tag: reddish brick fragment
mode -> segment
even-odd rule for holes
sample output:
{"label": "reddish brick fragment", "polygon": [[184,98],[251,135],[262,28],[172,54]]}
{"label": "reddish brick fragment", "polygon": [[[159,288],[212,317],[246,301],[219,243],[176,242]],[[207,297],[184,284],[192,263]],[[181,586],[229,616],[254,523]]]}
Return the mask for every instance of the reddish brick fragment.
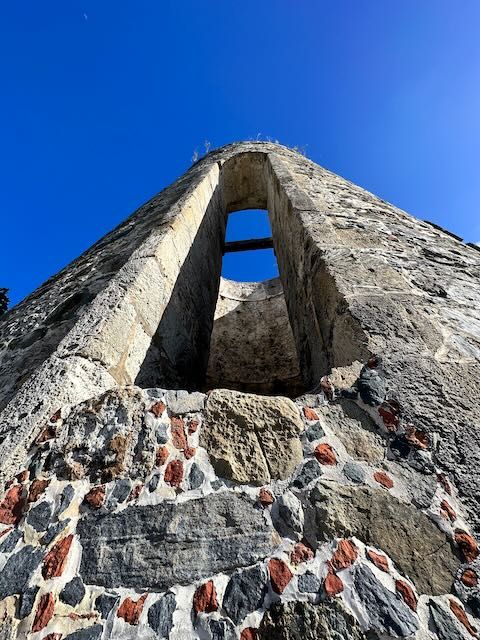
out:
{"label": "reddish brick fragment", "polygon": [[270,505],[275,501],[274,497],[271,492],[267,489],[263,488],[261,488],[259,494],[259,501],[263,507],[266,507]]}
{"label": "reddish brick fragment", "polygon": [[44,558],[42,569],[42,575],[45,580],[52,578],[61,576],[66,566],[67,558],[73,539],[73,535],[70,534],[53,545],[53,546]]}
{"label": "reddish brick fragment", "polygon": [[164,477],[165,482],[172,486],[179,487],[182,481],[183,477],[183,464],[181,460],[173,460],[169,462],[165,470]]}
{"label": "reddish brick fragment", "polygon": [[188,424],[188,434],[190,435],[194,434],[197,430],[199,425],[199,422],[195,420],[190,420]]}
{"label": "reddish brick fragment", "polygon": [[218,604],[215,586],[213,580],[209,580],[197,588],[193,597],[193,607],[196,615],[201,612],[209,613],[218,610]]}
{"label": "reddish brick fragment", "polygon": [[470,622],[462,606],[452,599],[450,599],[449,604],[451,610],[460,622],[473,637],[477,638],[478,634],[477,630]]}
{"label": "reddish brick fragment", "polygon": [[347,539],[340,539],[331,561],[331,564],[336,571],[340,570],[350,566],[354,563],[358,556],[358,551],[353,542]]}
{"label": "reddish brick fragment", "polygon": [[437,480],[443,488],[448,495],[452,495],[451,486],[447,477],[444,473],[438,473],[437,476]]}
{"label": "reddish brick fragment", "polygon": [[376,355],[372,355],[367,362],[367,367],[371,369],[374,369],[381,365],[381,360],[382,362],[381,356]]}
{"label": "reddish brick fragment", "polygon": [[184,450],[184,455],[187,460],[192,458],[195,454],[196,452],[196,448],[194,448],[187,446]]}
{"label": "reddish brick fragment", "polygon": [[30,486],[27,500],[29,504],[30,503],[35,502],[44,492],[50,483],[50,479],[34,479]]}
{"label": "reddish brick fragment", "polygon": [[420,430],[409,424],[405,429],[405,437],[408,443],[412,446],[419,449],[427,449],[430,445],[430,440],[428,435],[424,430]]}
{"label": "reddish brick fragment", "polygon": [[240,640],[257,640],[258,638],[258,633],[257,629],[250,627],[246,627],[248,628],[243,629],[240,635]]}
{"label": "reddish brick fragment", "polygon": [[25,499],[22,495],[23,491],[23,485],[13,485],[7,492],[4,498],[0,503],[0,523],[7,524],[12,524],[16,525],[21,520],[25,503]]}
{"label": "reddish brick fragment", "polygon": [[302,542],[298,542],[294,547],[291,554],[290,559],[292,564],[296,565],[310,560],[314,558],[314,553],[313,549]]}
{"label": "reddish brick fragment", "polygon": [[149,410],[157,418],[161,416],[165,410],[166,406],[162,401],[158,401],[151,406]]}
{"label": "reddish brick fragment", "polygon": [[49,440],[54,438],[56,434],[56,429],[54,425],[50,424],[48,424],[40,433],[35,440],[36,445],[37,444],[41,444]]}
{"label": "reddish brick fragment", "polygon": [[388,431],[392,432],[396,431],[399,425],[400,421],[400,407],[398,403],[392,399],[388,401],[384,401],[378,408],[378,412],[381,417],[384,424]]}
{"label": "reddish brick fragment", "polygon": [[330,571],[325,578],[324,585],[324,589],[328,597],[334,597],[340,593],[344,590],[344,586],[342,581],[337,575]]}
{"label": "reddish brick fragment", "polygon": [[0,538],[7,534],[8,533],[13,529],[13,527],[9,527],[0,532]]}
{"label": "reddish brick fragment", "polygon": [[440,507],[441,514],[446,518],[450,519],[451,523],[455,521],[457,517],[456,513],[449,503],[445,500],[442,500]]}
{"label": "reddish brick fragment", "polygon": [[137,601],[133,601],[132,599],[128,597],[124,600],[120,606],[117,611],[117,617],[122,618],[130,625],[137,625],[141,614],[143,609],[144,603],[146,599],[148,594],[143,594]]}
{"label": "reddish brick fragment", "polygon": [[320,443],[315,449],[314,454],[320,464],[327,465],[336,465],[337,463],[336,457],[334,452],[332,448],[329,444],[325,443]]}
{"label": "reddish brick fragment", "polygon": [[473,587],[477,586],[478,582],[478,577],[475,571],[471,569],[466,569],[462,574],[461,578],[460,578],[463,584],[464,584],[468,587]]}
{"label": "reddish brick fragment", "polygon": [[87,619],[98,618],[98,613],[90,612],[91,613],[78,614],[74,612],[70,612],[68,615],[68,618],[74,620]]}
{"label": "reddish brick fragment", "polygon": [[396,590],[402,597],[405,602],[412,610],[416,612],[417,608],[417,600],[412,588],[409,584],[402,580],[396,580],[395,583]]}
{"label": "reddish brick fragment", "polygon": [[54,424],[58,422],[61,418],[61,409],[58,409],[50,418],[50,422]]}
{"label": "reddish brick fragment", "polygon": [[144,486],[141,482],[140,484],[135,485],[132,489],[128,497],[127,501],[131,501],[136,500],[139,496]]}
{"label": "reddish brick fragment", "polygon": [[277,558],[273,558],[269,560],[268,565],[272,587],[277,594],[281,594],[292,579],[293,575],[288,566],[281,560]]}
{"label": "reddish brick fragment", "polygon": [[303,410],[304,415],[307,420],[314,421],[318,421],[319,417],[316,411],[309,407],[304,407]]}
{"label": "reddish brick fragment", "polygon": [[100,508],[103,504],[105,499],[105,485],[99,485],[92,488],[84,497],[83,502],[88,504],[92,508],[96,509]]}
{"label": "reddish brick fragment", "polygon": [[35,615],[31,631],[35,633],[41,630],[47,626],[53,615],[55,604],[55,599],[52,593],[47,593],[42,595],[39,601]]}
{"label": "reddish brick fragment", "polygon": [[16,477],[17,481],[20,483],[26,482],[29,478],[30,473],[28,470],[24,470],[17,474]]}
{"label": "reddish brick fragment", "polygon": [[333,384],[328,376],[323,376],[320,381],[320,387],[328,401],[333,401],[335,393],[335,388]]}
{"label": "reddish brick fragment", "polygon": [[185,433],[185,427],[184,422],[181,418],[175,417],[171,417],[171,432],[172,442],[175,447],[180,450],[184,450],[188,445]]}
{"label": "reddish brick fragment", "polygon": [[374,473],[374,478],[377,482],[383,486],[388,489],[391,489],[394,485],[393,480],[383,471],[378,471]]}
{"label": "reddish brick fragment", "polygon": [[466,562],[472,562],[476,559],[479,554],[478,546],[476,541],[471,535],[464,531],[460,529],[456,529],[454,535],[455,541],[459,547],[462,554]]}
{"label": "reddish brick fragment", "polygon": [[169,456],[169,452],[167,447],[163,446],[157,448],[155,462],[156,466],[162,466],[167,460]]}
{"label": "reddish brick fragment", "polygon": [[385,572],[389,572],[388,561],[386,556],[377,553],[369,549],[366,554],[368,558],[376,567]]}

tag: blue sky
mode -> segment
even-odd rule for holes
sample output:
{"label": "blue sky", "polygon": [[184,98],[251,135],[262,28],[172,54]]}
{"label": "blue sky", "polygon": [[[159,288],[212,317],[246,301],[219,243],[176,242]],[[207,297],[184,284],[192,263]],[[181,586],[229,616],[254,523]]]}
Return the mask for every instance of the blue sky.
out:
{"label": "blue sky", "polygon": [[[202,153],[205,139],[214,147],[242,138],[270,137],[288,145],[305,147],[308,157],[420,217],[430,219],[472,241],[480,241],[480,182],[478,174],[480,143],[480,1],[468,0],[457,3],[444,0],[244,0],[238,3],[231,0],[17,0],[2,4],[0,32],[2,98],[0,102],[1,149],[2,250],[0,254],[0,285],[9,287],[12,302],[17,302],[188,168],[195,149]],[[272,269],[268,258],[252,264],[261,279]],[[248,217],[236,232],[248,237]]]}

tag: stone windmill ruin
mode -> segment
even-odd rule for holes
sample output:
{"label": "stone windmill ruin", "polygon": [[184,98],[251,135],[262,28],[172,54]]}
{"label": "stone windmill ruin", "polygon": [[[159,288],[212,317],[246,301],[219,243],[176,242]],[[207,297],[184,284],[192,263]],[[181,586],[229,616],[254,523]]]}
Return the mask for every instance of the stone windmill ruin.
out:
{"label": "stone windmill ruin", "polygon": [[[0,454],[3,492],[0,507],[0,639],[62,640],[193,639],[223,640],[366,639],[405,638],[453,640],[480,636],[479,564],[476,537],[480,532],[480,369],[479,252],[448,233],[416,219],[284,147],[267,143],[238,143],[214,151],[6,315],[0,323]],[[225,222],[230,212],[254,208],[268,209],[273,237],[256,244],[275,248],[281,279],[259,283],[234,283],[220,279],[223,251],[252,247],[252,241],[225,246]]]}

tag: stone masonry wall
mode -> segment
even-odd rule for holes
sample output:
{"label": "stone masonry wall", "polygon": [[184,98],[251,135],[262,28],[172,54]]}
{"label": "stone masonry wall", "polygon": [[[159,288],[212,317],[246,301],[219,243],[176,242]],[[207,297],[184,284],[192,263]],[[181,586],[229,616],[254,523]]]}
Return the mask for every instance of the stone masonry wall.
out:
{"label": "stone masonry wall", "polygon": [[[58,640],[156,638],[219,640],[326,638],[449,640],[478,637],[480,610],[478,538],[480,531],[480,254],[474,248],[410,216],[289,149],[267,143],[237,143],[211,153],[177,181],[0,320],[0,461],[0,639]],[[294,400],[216,389],[203,394],[217,292],[226,214],[247,207],[267,208],[303,387],[312,391]]]}
{"label": "stone masonry wall", "polygon": [[325,391],[291,400],[218,389],[208,394],[127,387],[113,390],[75,406],[63,406],[52,416],[29,451],[26,468],[10,481],[0,508],[0,637],[7,639],[54,640],[200,639],[223,640],[412,638],[448,640],[477,637],[480,604],[478,548],[468,526],[458,493],[437,465],[433,443],[424,432],[406,430],[400,446],[382,398],[383,369],[371,359],[352,388],[336,389],[324,380]]}

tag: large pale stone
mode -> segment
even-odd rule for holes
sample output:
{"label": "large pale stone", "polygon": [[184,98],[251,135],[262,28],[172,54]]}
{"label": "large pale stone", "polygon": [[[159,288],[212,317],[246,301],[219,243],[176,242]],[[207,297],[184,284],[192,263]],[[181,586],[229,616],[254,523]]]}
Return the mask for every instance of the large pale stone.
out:
{"label": "large pale stone", "polygon": [[450,591],[459,563],[445,534],[422,512],[410,505],[402,503],[385,491],[364,487],[343,486],[321,480],[310,493],[310,499],[315,511],[314,522],[307,523],[306,528],[311,527],[308,535],[315,535],[320,539],[354,535],[366,543],[381,549],[387,553],[396,564],[399,571],[413,581],[419,593],[438,595]]}
{"label": "large pale stone", "polygon": [[221,389],[212,392],[208,397],[206,408],[206,419],[199,442],[207,451],[217,474],[240,483],[249,483],[259,485],[267,483],[272,479],[286,479],[302,460],[302,450],[299,435],[304,427],[297,408],[291,400],[281,397],[267,397]]}
{"label": "large pale stone", "polygon": [[166,503],[160,505],[131,507],[117,513],[100,516],[95,513],[80,520],[77,529],[83,550],[80,573],[85,583],[104,586],[108,588],[123,587],[164,590],[178,583],[188,584],[221,571],[230,571],[237,568],[251,565],[273,552],[275,535],[271,526],[266,523],[262,513],[250,499],[235,493],[222,493],[178,504]]}

